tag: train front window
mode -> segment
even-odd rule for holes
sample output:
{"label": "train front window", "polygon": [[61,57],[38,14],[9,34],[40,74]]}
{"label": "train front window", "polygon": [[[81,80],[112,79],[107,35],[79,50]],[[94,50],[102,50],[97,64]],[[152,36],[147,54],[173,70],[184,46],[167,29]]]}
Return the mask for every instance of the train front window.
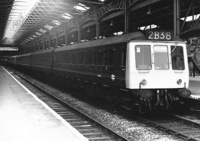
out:
{"label": "train front window", "polygon": [[136,66],[137,70],[150,70],[152,68],[151,61],[151,53],[150,46],[148,45],[136,45],[135,50],[136,62]]}
{"label": "train front window", "polygon": [[175,70],[184,70],[185,69],[184,60],[183,47],[181,46],[171,46],[171,50],[172,64],[172,69]]}
{"label": "train front window", "polygon": [[167,46],[159,45],[155,45],[154,48],[154,65],[156,70],[168,70],[169,68],[169,63],[168,50]]}

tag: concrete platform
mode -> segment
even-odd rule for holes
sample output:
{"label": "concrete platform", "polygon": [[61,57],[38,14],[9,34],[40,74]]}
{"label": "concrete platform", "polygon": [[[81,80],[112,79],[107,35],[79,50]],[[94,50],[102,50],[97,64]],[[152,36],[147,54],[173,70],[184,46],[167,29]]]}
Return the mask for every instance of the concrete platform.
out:
{"label": "concrete platform", "polygon": [[198,76],[194,77],[190,77],[189,85],[189,89],[192,93],[193,94],[189,97],[196,99],[200,99],[200,77]]}
{"label": "concrete platform", "polygon": [[83,136],[75,129],[51,109],[28,90],[14,78],[0,65],[0,140],[3,141],[87,141],[87,139]]}

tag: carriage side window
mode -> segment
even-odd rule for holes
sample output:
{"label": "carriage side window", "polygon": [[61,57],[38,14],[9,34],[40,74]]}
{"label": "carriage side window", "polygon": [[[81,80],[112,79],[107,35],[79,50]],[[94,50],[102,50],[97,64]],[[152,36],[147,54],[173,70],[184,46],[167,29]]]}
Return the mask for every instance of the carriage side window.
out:
{"label": "carriage side window", "polygon": [[89,65],[93,65],[94,64],[93,53],[91,50],[88,54],[88,63]]}
{"label": "carriage side window", "polygon": [[71,51],[70,58],[70,64],[73,64],[74,55]]}
{"label": "carriage side window", "polygon": [[116,50],[114,49],[109,49],[108,52],[108,65],[114,65],[115,59],[115,58],[116,54],[115,56]]}
{"label": "carriage side window", "polygon": [[94,65],[97,65],[97,59],[98,61],[97,56],[98,56],[98,52],[95,52],[94,55]]}
{"label": "carriage side window", "polygon": [[122,48],[121,53],[121,66],[126,66],[126,48]]}
{"label": "carriage side window", "polygon": [[171,50],[172,64],[172,69],[175,70],[184,70],[185,69],[184,60],[183,47],[181,46],[171,46]]}
{"label": "carriage side window", "polygon": [[65,54],[63,52],[61,56],[60,55],[61,59],[60,61],[61,61],[62,64],[64,61]]}
{"label": "carriage side window", "polygon": [[83,64],[87,64],[87,52],[83,52],[82,61]]}
{"label": "carriage side window", "polygon": [[136,69],[139,70],[150,70],[152,68],[151,61],[151,54],[150,45],[136,45],[135,49],[136,63]]}
{"label": "carriage side window", "polygon": [[108,65],[108,51],[106,50],[104,50],[103,55],[103,63],[104,65]]}
{"label": "carriage side window", "polygon": [[69,53],[68,58],[68,63],[71,64],[72,64],[72,53]]}
{"label": "carriage side window", "polygon": [[69,62],[68,61],[68,55],[69,54],[65,53],[65,63]]}
{"label": "carriage side window", "polygon": [[80,52],[78,58],[79,56],[79,64],[83,64],[84,60],[84,52]]}
{"label": "carriage side window", "polygon": [[73,57],[73,64],[77,64],[78,62],[78,55],[75,51]]}
{"label": "carriage side window", "polygon": [[97,54],[97,63],[96,61],[97,65],[102,65],[103,63],[103,53],[100,49]]}
{"label": "carriage side window", "polygon": [[154,65],[156,70],[168,70],[169,68],[169,63],[168,50],[167,46],[161,45],[155,45],[154,48]]}

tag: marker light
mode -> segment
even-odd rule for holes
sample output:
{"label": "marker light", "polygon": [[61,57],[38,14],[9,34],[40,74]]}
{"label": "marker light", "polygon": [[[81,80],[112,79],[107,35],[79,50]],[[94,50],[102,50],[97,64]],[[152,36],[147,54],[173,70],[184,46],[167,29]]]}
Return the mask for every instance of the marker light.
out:
{"label": "marker light", "polygon": [[139,83],[142,85],[146,85],[147,83],[148,82],[144,79]]}
{"label": "marker light", "polygon": [[180,78],[178,81],[177,79],[177,84],[181,84],[182,82],[182,80]]}

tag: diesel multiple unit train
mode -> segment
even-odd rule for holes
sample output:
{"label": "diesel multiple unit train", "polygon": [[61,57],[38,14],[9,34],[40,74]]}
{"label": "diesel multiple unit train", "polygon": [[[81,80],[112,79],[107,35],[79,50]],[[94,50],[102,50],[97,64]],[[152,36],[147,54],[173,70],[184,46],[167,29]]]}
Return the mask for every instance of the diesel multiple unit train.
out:
{"label": "diesel multiple unit train", "polygon": [[135,32],[117,36],[81,43],[66,46],[57,48],[44,50],[26,54],[14,56],[9,58],[9,63],[19,68],[33,72],[35,71],[48,74],[53,77],[59,75],[67,78],[61,83],[74,84],[79,86],[87,91],[87,94],[93,97],[103,98],[110,102],[118,104],[122,103],[130,105],[134,107],[138,107],[140,113],[144,113],[153,111],[157,107],[169,108],[173,103],[178,102],[189,97],[190,91],[187,89],[189,84],[189,73],[187,57],[186,44],[182,40],[178,39],[177,40],[173,39],[171,32],[155,31],[150,31],[146,34],[147,38],[142,32]]}

